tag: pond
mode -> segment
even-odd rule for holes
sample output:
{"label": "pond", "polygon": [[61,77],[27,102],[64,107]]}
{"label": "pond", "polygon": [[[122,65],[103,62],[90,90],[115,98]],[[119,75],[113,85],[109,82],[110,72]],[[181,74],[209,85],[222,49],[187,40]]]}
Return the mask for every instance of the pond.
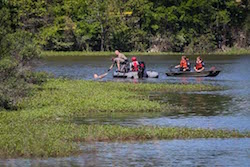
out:
{"label": "pond", "polygon": [[[187,78],[183,77],[175,78],[166,76],[165,72],[169,71],[169,67],[179,63],[180,56],[138,56],[138,60],[143,60],[146,64],[147,69],[157,71],[160,75],[158,79],[145,79],[141,80],[123,79],[113,79],[112,73],[100,81],[134,82],[179,83],[200,83],[224,86],[226,89],[220,91],[167,94],[156,93],[152,92],[149,97],[152,100],[159,100],[183,107],[185,111],[152,115],[142,114],[133,115],[125,114],[121,117],[110,115],[95,116],[86,118],[74,118],[74,122],[78,124],[116,124],[124,126],[139,126],[143,125],[158,126],[180,126],[196,128],[225,129],[234,129],[242,131],[250,131],[250,70],[249,66],[250,60],[250,55],[240,56],[235,56],[209,55],[204,57],[206,68],[215,67],[222,71],[217,77],[211,78]],[[171,140],[136,142],[106,142],[84,143],[80,145],[82,152],[80,155],[70,157],[42,159],[16,159],[0,160],[0,166],[248,166],[250,163],[250,139],[206,139],[184,140]],[[46,71],[52,73],[58,77],[65,77],[73,79],[93,80],[93,73],[101,74],[106,72],[111,63],[111,57],[65,57],[46,57],[43,61],[36,69],[39,71]],[[189,57],[193,66],[196,57]]]}

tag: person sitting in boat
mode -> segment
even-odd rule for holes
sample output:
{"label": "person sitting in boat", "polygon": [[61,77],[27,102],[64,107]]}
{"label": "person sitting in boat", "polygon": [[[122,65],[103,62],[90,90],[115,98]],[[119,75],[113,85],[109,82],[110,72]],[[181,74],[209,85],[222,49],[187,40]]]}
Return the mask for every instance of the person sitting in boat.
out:
{"label": "person sitting in boat", "polygon": [[189,64],[190,66],[190,64],[187,57],[186,56],[182,56],[180,63],[181,64],[174,67],[176,68],[180,68],[180,71],[190,71]]}
{"label": "person sitting in boat", "polygon": [[197,64],[195,65],[194,69],[196,72],[200,72],[204,70],[205,68],[204,62],[203,61],[201,57],[199,56],[198,56],[195,63]]}
{"label": "person sitting in boat", "polygon": [[120,71],[124,71],[125,68],[128,61],[127,57],[123,54],[121,53],[117,50],[115,51],[116,57],[112,59],[113,63],[110,67],[108,71],[109,71],[113,68],[116,63],[117,66],[117,70]]}
{"label": "person sitting in boat", "polygon": [[130,71],[134,71],[134,72],[139,70],[139,62],[138,62],[136,57],[133,57],[131,58],[132,62],[130,64]]}

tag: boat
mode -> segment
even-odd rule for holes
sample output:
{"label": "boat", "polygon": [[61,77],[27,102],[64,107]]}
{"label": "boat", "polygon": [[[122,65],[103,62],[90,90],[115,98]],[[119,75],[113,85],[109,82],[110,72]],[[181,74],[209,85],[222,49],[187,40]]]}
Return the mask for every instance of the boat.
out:
{"label": "boat", "polygon": [[166,75],[172,77],[213,77],[217,76],[220,72],[219,70],[210,70],[208,71],[197,72],[193,71],[193,72],[188,71],[172,72],[167,72]]}
{"label": "boat", "polygon": [[113,76],[115,78],[130,78],[134,79],[141,78],[157,78],[159,77],[159,73],[154,71],[146,71],[143,73],[136,72],[132,71],[126,72],[114,71]]}

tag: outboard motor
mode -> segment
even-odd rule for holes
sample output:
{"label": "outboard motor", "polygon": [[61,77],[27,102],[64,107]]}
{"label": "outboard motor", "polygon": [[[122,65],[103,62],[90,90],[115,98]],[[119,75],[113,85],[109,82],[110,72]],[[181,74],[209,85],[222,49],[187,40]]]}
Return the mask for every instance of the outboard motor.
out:
{"label": "outboard motor", "polygon": [[144,62],[142,61],[139,62],[138,74],[139,78],[143,78],[145,70],[146,67]]}

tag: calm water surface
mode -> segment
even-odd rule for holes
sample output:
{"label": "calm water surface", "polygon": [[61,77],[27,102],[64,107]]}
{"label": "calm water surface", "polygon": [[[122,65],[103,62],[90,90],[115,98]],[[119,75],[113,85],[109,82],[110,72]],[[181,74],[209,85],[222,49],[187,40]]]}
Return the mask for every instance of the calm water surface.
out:
{"label": "calm water surface", "polygon": [[[138,57],[138,59],[145,61],[148,69],[158,71],[160,75],[159,79],[145,79],[141,80],[121,79],[113,79],[111,74],[100,81],[136,82],[188,83],[201,83],[225,86],[228,89],[221,91],[167,94],[151,93],[149,99],[173,104],[184,108],[184,111],[168,114],[163,114],[154,116],[136,115],[127,115],[121,118],[107,115],[97,117],[79,118],[75,118],[75,123],[82,124],[89,124],[93,123],[104,124],[118,124],[124,126],[139,126],[143,125],[158,126],[181,126],[197,128],[226,129],[236,129],[242,131],[250,131],[250,70],[249,66],[250,60],[250,56],[208,56],[204,57],[207,69],[214,66],[222,71],[216,78],[181,78],[167,77],[165,73],[171,65],[179,64],[179,56],[148,56]],[[249,166],[250,162],[250,139],[198,139],[194,140],[181,140],[137,142],[114,142],[110,143],[102,142],[81,145],[82,153],[78,156],[67,157],[63,158],[35,159],[16,159],[0,160],[0,166]],[[52,73],[58,77],[66,77],[74,79],[93,80],[93,73],[101,74],[105,72],[111,64],[110,57],[48,57],[37,68],[38,71],[46,71]],[[192,63],[196,57],[190,57]]]}

